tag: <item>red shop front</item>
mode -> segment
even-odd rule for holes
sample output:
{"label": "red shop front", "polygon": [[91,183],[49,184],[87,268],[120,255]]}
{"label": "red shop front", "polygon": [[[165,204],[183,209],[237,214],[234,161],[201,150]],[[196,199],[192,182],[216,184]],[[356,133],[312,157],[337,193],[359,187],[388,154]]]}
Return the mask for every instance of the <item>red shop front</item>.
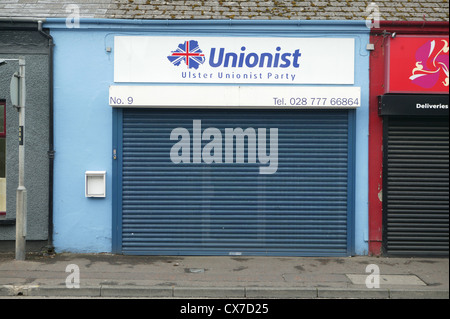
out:
{"label": "red shop front", "polygon": [[385,22],[378,29],[374,29],[371,35],[371,43],[375,45],[371,55],[370,91],[369,158],[369,250],[371,255],[412,256],[448,256],[449,230],[449,148],[448,121],[449,87],[449,49],[448,22]]}

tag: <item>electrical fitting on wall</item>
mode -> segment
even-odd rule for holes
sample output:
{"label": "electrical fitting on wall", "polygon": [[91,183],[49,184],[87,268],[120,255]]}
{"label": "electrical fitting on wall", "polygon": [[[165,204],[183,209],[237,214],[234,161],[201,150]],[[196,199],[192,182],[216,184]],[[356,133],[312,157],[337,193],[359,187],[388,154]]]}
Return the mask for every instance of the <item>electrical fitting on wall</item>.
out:
{"label": "electrical fitting on wall", "polygon": [[85,196],[87,197],[102,198],[106,197],[106,171],[85,171]]}

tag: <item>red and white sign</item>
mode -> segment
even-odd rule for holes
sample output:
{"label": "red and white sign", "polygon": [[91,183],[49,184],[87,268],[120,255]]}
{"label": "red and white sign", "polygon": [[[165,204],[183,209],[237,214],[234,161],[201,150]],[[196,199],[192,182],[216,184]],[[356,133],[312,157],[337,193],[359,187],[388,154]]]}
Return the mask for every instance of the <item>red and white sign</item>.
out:
{"label": "red and white sign", "polygon": [[386,93],[436,93],[449,94],[449,36],[437,36],[433,37],[425,36],[398,36],[389,39],[387,57],[387,66]]}

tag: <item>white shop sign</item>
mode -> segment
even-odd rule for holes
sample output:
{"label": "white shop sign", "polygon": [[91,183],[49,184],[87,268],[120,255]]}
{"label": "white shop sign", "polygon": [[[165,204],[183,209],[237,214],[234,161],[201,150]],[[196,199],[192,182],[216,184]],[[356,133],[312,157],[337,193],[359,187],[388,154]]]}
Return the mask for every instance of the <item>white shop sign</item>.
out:
{"label": "white shop sign", "polygon": [[360,87],[340,87],[336,86],[328,87],[294,86],[235,86],[225,85],[221,86],[203,85],[113,85],[109,91],[109,104],[113,107],[145,107],[162,108],[166,107],[185,108],[258,108],[281,109],[348,109],[361,107],[361,92]]}
{"label": "white shop sign", "polygon": [[212,37],[190,36],[181,37],[131,36],[115,36],[114,41],[114,82],[145,83],[199,83],[210,84],[214,83],[233,84],[354,84],[355,42],[353,38],[260,38],[238,37]]}

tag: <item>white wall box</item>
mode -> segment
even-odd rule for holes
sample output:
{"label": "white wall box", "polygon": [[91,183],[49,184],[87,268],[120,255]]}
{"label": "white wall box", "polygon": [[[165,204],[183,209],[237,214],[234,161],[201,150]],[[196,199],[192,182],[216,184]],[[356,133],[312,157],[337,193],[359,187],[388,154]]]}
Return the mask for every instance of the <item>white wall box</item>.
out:
{"label": "white wall box", "polygon": [[106,197],[106,171],[86,171],[85,176],[85,191],[86,197],[95,197],[102,198]]}

